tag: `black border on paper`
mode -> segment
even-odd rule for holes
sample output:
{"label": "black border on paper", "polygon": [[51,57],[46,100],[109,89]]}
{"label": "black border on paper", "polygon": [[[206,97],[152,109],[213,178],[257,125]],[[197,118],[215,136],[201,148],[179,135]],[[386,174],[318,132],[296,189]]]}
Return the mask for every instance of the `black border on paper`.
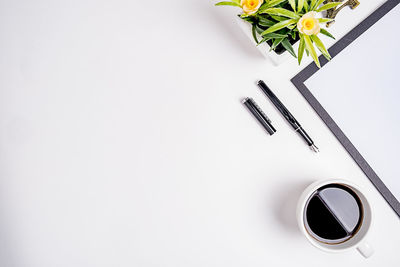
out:
{"label": "black border on paper", "polygon": [[[324,122],[355,161],[372,183],[385,199],[397,214],[400,218],[400,203],[385,185],[372,168],[339,127],[305,85],[306,80],[319,70],[317,66],[312,62],[295,76],[291,80],[292,82]],[[343,50],[381,18],[400,3],[400,0],[388,0],[364,20],[332,46],[329,50],[330,56],[334,57]],[[322,67],[329,62],[321,55],[319,59]]]}

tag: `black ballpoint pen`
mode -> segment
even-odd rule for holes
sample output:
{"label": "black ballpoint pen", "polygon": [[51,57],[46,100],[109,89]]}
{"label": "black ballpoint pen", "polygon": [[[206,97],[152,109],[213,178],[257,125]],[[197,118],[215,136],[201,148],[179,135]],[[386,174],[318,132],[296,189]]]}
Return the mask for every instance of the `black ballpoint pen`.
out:
{"label": "black ballpoint pen", "polygon": [[319,152],[319,150],[315,145],[313,141],[303,128],[302,128],[300,124],[295,118],[289,111],[276,96],[268,87],[262,80],[258,80],[258,85],[271,101],[285,118],[293,128],[293,129],[299,133],[306,142],[311,149],[315,152]]}

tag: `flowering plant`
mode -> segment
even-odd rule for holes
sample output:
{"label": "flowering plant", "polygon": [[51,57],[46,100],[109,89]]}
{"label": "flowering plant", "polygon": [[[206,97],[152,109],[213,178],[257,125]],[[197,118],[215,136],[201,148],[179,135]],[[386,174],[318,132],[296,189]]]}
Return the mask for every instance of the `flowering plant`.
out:
{"label": "flowering plant", "polygon": [[[252,33],[257,45],[266,42],[270,44],[271,50],[277,51],[279,47],[287,51],[293,56],[298,58],[298,63],[300,64],[305,50],[307,55],[311,55],[316,65],[320,68],[320,65],[316,51],[316,47],[330,61],[331,56],[318,36],[319,33],[334,38],[328,31],[320,27],[320,24],[331,21],[333,19],[318,17],[319,12],[331,9],[343,3],[339,2],[331,2],[324,4],[324,0],[231,0],[217,3],[216,6],[226,5],[239,7],[244,11],[239,16],[244,20],[252,24]],[[297,56],[292,45],[299,40],[300,40]],[[257,34],[261,35],[262,39],[258,41]]]}

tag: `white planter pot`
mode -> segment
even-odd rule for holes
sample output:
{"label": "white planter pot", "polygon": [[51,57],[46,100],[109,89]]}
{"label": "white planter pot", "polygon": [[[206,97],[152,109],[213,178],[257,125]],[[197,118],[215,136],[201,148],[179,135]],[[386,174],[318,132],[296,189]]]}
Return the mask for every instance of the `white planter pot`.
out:
{"label": "white planter pot", "polygon": [[[257,46],[254,39],[252,35],[252,26],[250,22],[245,21],[239,17],[236,17],[239,26],[254,45],[261,53],[264,57],[271,59],[274,65],[278,65],[280,64],[289,58],[293,56],[288,52],[286,51],[279,55],[275,51],[271,50],[270,52],[270,47],[267,42],[265,42]],[[293,46],[294,50],[297,51],[298,49],[299,42],[296,42]],[[257,36],[260,41],[262,38],[258,33]]]}

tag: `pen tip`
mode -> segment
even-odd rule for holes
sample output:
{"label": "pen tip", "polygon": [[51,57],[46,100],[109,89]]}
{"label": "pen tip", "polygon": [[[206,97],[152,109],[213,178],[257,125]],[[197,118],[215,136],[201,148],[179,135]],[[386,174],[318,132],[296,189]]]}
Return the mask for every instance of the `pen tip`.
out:
{"label": "pen tip", "polygon": [[309,147],[315,152],[318,153],[319,151],[318,147],[313,144]]}

